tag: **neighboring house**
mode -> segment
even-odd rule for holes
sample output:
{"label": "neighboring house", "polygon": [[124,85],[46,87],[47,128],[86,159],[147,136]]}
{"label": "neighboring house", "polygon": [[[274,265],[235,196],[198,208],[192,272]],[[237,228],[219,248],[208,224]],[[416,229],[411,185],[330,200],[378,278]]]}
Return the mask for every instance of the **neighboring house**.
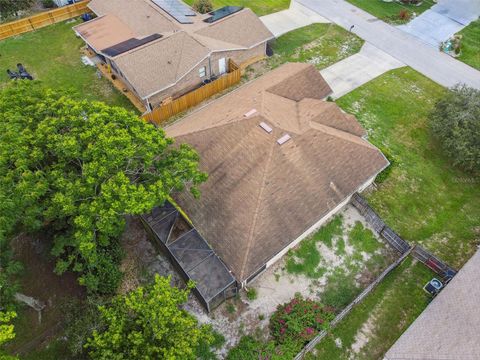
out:
{"label": "neighboring house", "polygon": [[480,360],[480,313],[479,309],[480,301],[480,251],[477,251],[473,256],[410,326],[389,350],[384,357],[385,360],[424,360],[428,359],[443,360]]}
{"label": "neighboring house", "polygon": [[225,7],[212,14],[200,15],[178,0],[92,0],[88,6],[99,17],[88,22],[74,27],[75,31],[111,70],[114,74],[122,79],[130,90],[149,108],[156,107],[164,101],[174,99],[227,72],[230,59],[239,65],[253,62],[266,56],[266,43],[274,37],[251,10],[237,7]]}
{"label": "neighboring house", "polygon": [[209,174],[208,181],[200,186],[201,196],[198,200],[186,192],[173,197],[190,218],[198,231],[208,242],[232,272],[239,284],[245,285],[319,227],[346,204],[353,193],[363,191],[389,163],[379,150],[365,139],[366,134],[354,116],[345,113],[334,103],[323,100],[332,90],[312,64],[290,63],[276,69],[204,107],[165,129],[168,136],[175,138],[178,143],[189,143],[199,152],[201,169]]}

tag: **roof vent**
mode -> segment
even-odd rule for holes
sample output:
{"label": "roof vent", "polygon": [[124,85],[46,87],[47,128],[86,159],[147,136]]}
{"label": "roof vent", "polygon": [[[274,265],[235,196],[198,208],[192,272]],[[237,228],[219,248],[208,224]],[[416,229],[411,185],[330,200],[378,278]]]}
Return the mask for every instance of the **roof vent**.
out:
{"label": "roof vent", "polygon": [[244,117],[249,117],[257,113],[257,110],[255,109],[253,109],[244,114]]}
{"label": "roof vent", "polygon": [[269,125],[264,122],[260,122],[259,126],[268,133],[271,133],[273,130]]}
{"label": "roof vent", "polygon": [[289,134],[285,134],[285,135],[278,139],[277,142],[280,145],[282,145],[287,142],[287,141],[291,139],[291,136]]}

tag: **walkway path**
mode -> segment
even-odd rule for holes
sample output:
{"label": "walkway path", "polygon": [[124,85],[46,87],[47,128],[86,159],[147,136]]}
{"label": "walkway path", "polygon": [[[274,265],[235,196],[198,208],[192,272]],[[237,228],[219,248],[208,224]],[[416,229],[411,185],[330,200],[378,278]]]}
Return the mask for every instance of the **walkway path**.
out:
{"label": "walkway path", "polygon": [[392,57],[369,43],[365,43],[360,52],[332,65],[327,68],[319,71],[333,90],[332,98],[337,98],[368,82],[387,71],[406,65]]}
{"label": "walkway path", "polygon": [[404,25],[398,26],[398,28],[415,36],[427,44],[432,46],[438,49],[440,43],[448,39],[453,35],[461,30],[471,22],[477,19],[480,15],[480,0],[440,0],[439,3]]}
{"label": "walkway path", "polygon": [[450,87],[460,82],[480,90],[480,72],[469,66],[439,51],[435,48],[426,44],[414,36],[387,24],[366,12],[342,0],[295,0],[327,19],[347,29],[354,25],[353,32],[372,45],[430,78],[443,86]]}
{"label": "walkway path", "polygon": [[292,1],[289,9],[267,15],[260,17],[261,20],[270,31],[277,37],[295,29],[315,23],[328,23],[329,21],[315,12],[294,1]]}

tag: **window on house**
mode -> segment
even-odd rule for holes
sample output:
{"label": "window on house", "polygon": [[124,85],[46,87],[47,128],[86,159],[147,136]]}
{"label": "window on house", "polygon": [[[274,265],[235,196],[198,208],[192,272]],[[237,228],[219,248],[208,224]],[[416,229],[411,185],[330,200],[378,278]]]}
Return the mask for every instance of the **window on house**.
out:
{"label": "window on house", "polygon": [[206,68],[205,66],[200,68],[199,69],[199,76],[201,77],[205,77],[206,75]]}

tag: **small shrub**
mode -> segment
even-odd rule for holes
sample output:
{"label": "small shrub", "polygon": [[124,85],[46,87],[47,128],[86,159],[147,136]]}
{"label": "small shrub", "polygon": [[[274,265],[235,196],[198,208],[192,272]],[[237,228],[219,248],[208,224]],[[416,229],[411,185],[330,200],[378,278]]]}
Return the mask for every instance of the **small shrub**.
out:
{"label": "small shrub", "polygon": [[258,293],[257,295],[257,290],[254,288],[249,288],[246,293],[247,299],[251,301],[257,299]]}
{"label": "small shrub", "polygon": [[266,360],[291,360],[299,352],[300,348],[299,346],[291,343],[277,344],[273,341],[267,341],[259,340],[257,336],[243,336],[237,345],[230,350],[226,358],[228,360],[245,360],[249,359]]}
{"label": "small shrub", "polygon": [[42,4],[44,8],[52,8],[56,7],[56,5],[53,0],[42,0]]}
{"label": "small shrub", "polygon": [[262,321],[265,319],[265,315],[263,314],[259,314],[258,317],[259,320]]}
{"label": "small shrub", "polygon": [[202,339],[199,344],[196,350],[196,360],[217,360],[217,355],[216,357],[215,351],[221,348],[225,342],[224,336],[217,331],[211,330],[213,338],[213,341],[210,343]]}
{"label": "small shrub", "polygon": [[334,102],[334,101],[333,97],[329,95],[326,100],[328,102]]}
{"label": "small shrub", "polygon": [[334,309],[323,305],[310,299],[305,299],[300,296],[296,296],[290,302],[278,306],[276,311],[271,317],[269,326],[271,335],[277,344],[282,344],[288,342],[303,345],[309,341],[321,330],[327,328],[330,322],[334,317]]}
{"label": "small shrub", "polygon": [[408,10],[404,9],[402,9],[399,13],[398,18],[403,21],[407,21],[411,18],[411,14]]}
{"label": "small shrub", "polygon": [[385,169],[376,177],[375,182],[378,184],[383,183],[390,175],[392,171],[397,165],[397,161],[396,159],[387,148],[383,147],[379,147],[380,150],[390,163],[390,165]]}
{"label": "small shrub", "polygon": [[227,302],[226,308],[228,313],[232,314],[236,312],[236,308],[233,304],[229,302],[228,304]]}
{"label": "small shrub", "polygon": [[459,54],[461,50],[461,46],[460,43],[456,43],[454,47],[454,51],[457,56]]}
{"label": "small shrub", "polygon": [[212,11],[213,9],[213,5],[211,0],[195,0],[195,1],[192,6],[193,9],[198,12],[202,14],[204,14]]}

